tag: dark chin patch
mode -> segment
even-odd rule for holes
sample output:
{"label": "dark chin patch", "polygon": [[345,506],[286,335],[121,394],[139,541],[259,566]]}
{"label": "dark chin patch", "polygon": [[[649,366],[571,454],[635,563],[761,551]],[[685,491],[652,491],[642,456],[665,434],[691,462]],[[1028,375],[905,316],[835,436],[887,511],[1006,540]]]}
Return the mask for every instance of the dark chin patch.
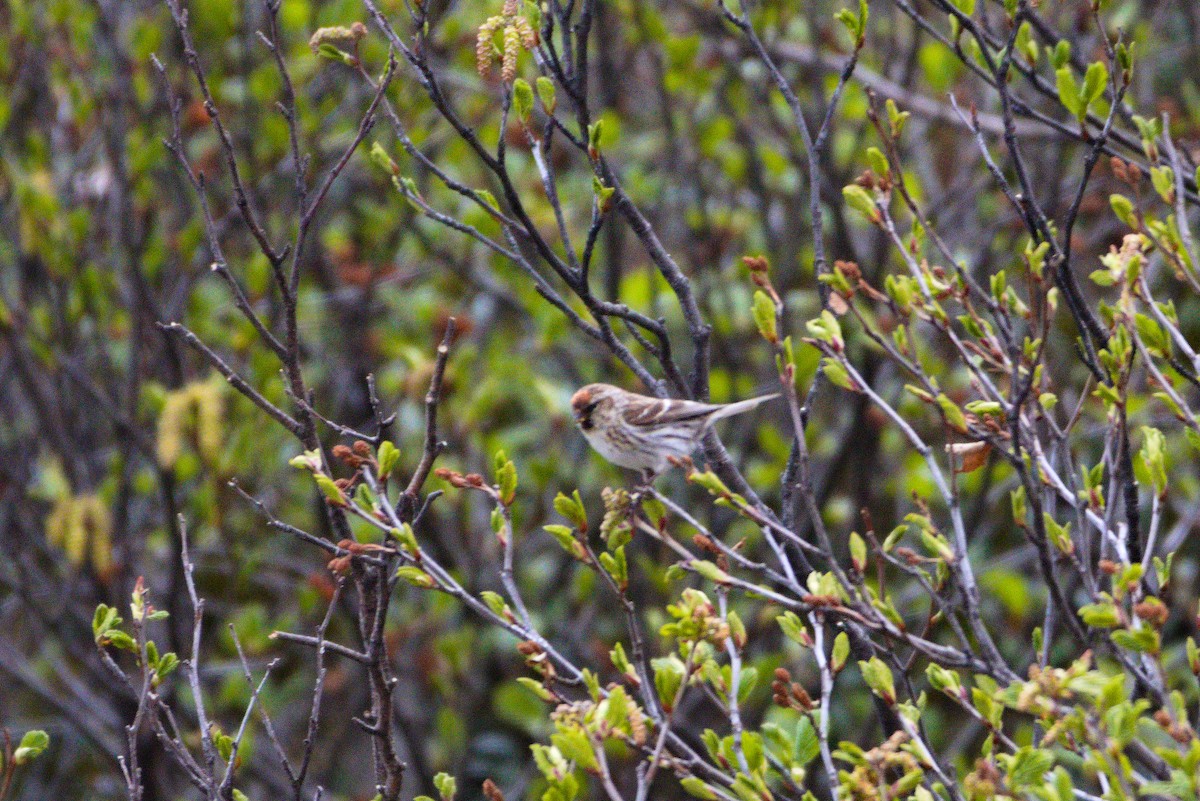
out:
{"label": "dark chin patch", "polygon": [[590,416],[582,418],[578,421],[580,428],[586,431],[590,431],[594,428],[594,424]]}

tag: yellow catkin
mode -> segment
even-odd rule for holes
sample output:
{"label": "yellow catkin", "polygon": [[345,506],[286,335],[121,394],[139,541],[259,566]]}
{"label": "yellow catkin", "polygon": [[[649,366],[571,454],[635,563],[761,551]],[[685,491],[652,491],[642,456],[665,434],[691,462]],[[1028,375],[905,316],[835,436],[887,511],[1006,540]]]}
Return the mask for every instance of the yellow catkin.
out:
{"label": "yellow catkin", "polygon": [[191,403],[185,391],[177,390],[167,395],[159,415],[157,427],[156,455],[159,465],[166,468],[173,467],[181,455],[186,417]]}
{"label": "yellow catkin", "polygon": [[215,465],[219,458],[223,441],[222,419],[224,412],[223,404],[224,382],[219,375],[206,380],[191,383],[167,394],[160,412],[157,426],[156,457],[161,467],[171,468],[179,461],[187,436],[194,435],[197,450],[206,464]]}
{"label": "yellow catkin", "polygon": [[77,499],[72,498],[69,502],[63,546],[66,555],[70,564],[77,567],[82,564],[85,556],[87,543],[87,530],[84,519],[84,509]]}
{"label": "yellow catkin", "polygon": [[216,467],[220,456],[223,439],[222,425],[224,381],[218,375],[215,380],[211,379],[194,387],[193,393],[196,409],[196,441],[199,452],[205,463],[210,467]]}
{"label": "yellow catkin", "polygon": [[526,18],[522,17],[518,17],[513,20],[512,25],[520,35],[522,43],[526,50],[531,50],[535,49],[538,43],[538,35]]}
{"label": "yellow catkin", "polygon": [[90,562],[97,574],[103,576],[111,570],[113,564],[112,549],[112,524],[110,512],[102,499],[94,493],[76,496],[65,495],[59,498],[45,520],[46,541],[62,550],[71,566],[80,567],[86,560]]}
{"label": "yellow catkin", "polygon": [[513,26],[507,26],[504,31],[504,42],[501,73],[503,81],[510,83],[516,78],[518,58],[521,44],[519,32]]}
{"label": "yellow catkin", "polygon": [[504,23],[503,17],[496,16],[488,19],[479,28],[476,44],[476,64],[477,70],[481,77],[486,77],[495,58],[495,52],[493,41],[496,33]]}
{"label": "yellow catkin", "polygon": [[47,516],[45,523],[45,535],[48,543],[59,548],[64,547],[67,536],[68,521],[72,499],[68,496],[62,496],[57,499],[51,511]]}
{"label": "yellow catkin", "polygon": [[635,743],[640,746],[646,742],[647,736],[647,729],[644,716],[640,708],[631,698],[628,707],[628,714],[630,725],[631,736]]}
{"label": "yellow catkin", "polygon": [[89,551],[90,561],[96,573],[102,576],[108,573],[112,565],[112,522],[108,509],[100,497],[95,494],[81,497],[79,501],[84,508],[84,521],[90,547]]}

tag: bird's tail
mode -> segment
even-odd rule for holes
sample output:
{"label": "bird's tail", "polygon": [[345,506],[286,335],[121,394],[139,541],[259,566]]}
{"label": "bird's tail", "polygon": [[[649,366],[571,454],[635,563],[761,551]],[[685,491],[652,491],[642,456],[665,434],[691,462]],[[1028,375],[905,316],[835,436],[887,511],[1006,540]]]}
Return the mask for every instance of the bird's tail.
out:
{"label": "bird's tail", "polygon": [[724,405],[711,415],[710,422],[743,413],[755,408],[765,402],[773,399],[779,397],[779,393],[774,393],[754,398]]}

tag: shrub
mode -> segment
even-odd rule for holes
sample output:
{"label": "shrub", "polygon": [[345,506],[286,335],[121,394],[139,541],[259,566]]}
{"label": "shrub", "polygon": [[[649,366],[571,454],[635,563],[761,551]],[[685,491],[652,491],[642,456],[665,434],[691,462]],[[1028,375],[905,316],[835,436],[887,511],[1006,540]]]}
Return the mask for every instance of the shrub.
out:
{"label": "shrub", "polygon": [[[26,797],[405,798],[801,799],[1196,798],[1197,784],[1195,597],[1197,308],[1195,81],[1175,68],[1197,55],[1187,11],[1128,0],[1039,6],[1026,0],[776,4],[269,2],[9,6],[5,45],[4,209],[11,225],[0,288],[5,568],[2,708],[14,719],[39,716],[62,742],[52,769],[22,778]],[[598,459],[572,429],[568,397],[593,380],[657,396],[723,403],[776,392],[780,400],[715,426],[695,454],[649,484]],[[29,752],[5,752],[2,797]]]}

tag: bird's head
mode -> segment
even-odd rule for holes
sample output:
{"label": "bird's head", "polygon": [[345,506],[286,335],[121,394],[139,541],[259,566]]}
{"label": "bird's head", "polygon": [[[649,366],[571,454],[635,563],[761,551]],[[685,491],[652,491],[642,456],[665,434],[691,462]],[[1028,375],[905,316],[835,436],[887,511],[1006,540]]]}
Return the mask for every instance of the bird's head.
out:
{"label": "bird's head", "polygon": [[613,404],[613,392],[614,388],[604,384],[590,384],[578,390],[571,398],[571,404],[575,422],[585,431],[590,431],[596,424],[596,418],[601,417],[609,411]]}

